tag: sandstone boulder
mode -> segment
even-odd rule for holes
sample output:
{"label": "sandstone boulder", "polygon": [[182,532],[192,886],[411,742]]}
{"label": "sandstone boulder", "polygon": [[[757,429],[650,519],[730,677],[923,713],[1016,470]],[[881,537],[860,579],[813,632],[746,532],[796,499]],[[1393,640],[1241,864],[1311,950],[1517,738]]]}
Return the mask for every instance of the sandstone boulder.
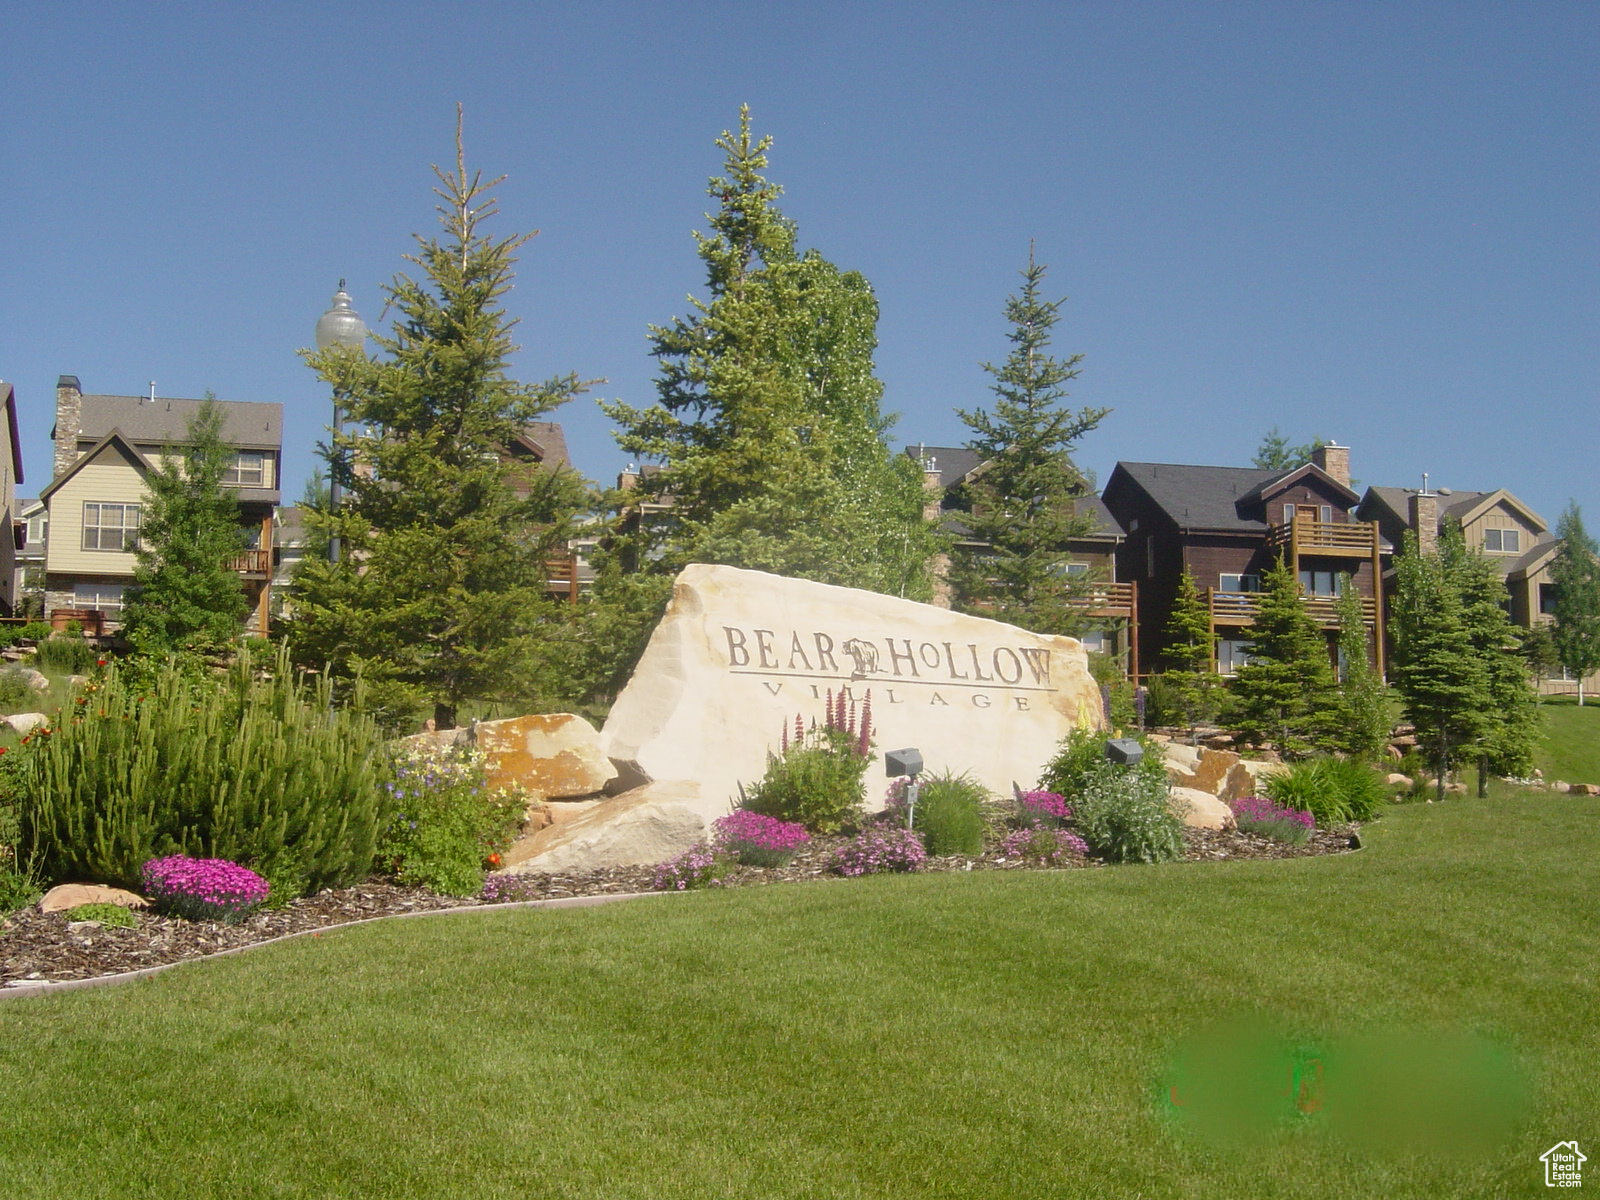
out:
{"label": "sandstone boulder", "polygon": [[85,904],[100,903],[110,903],[126,908],[148,908],[148,902],[137,894],[121,889],[104,885],[71,883],[59,885],[47,891],[38,904],[40,911],[46,913],[69,910]]}
{"label": "sandstone boulder", "polygon": [[26,735],[41,727],[47,727],[49,723],[48,715],[41,713],[17,713],[3,718],[6,724],[19,735]]}
{"label": "sandstone boulder", "polygon": [[1228,805],[1209,792],[1187,787],[1175,786],[1171,789],[1172,804],[1175,810],[1180,811],[1187,827],[1220,830],[1236,827],[1235,817]]}
{"label": "sandstone boulder", "polygon": [[50,682],[47,676],[34,668],[18,668],[15,672],[25,680],[29,688],[36,691],[48,691],[50,687]]}
{"label": "sandstone boulder", "polygon": [[1389,773],[1384,778],[1385,789],[1410,791],[1413,784],[1411,777],[1401,773]]}
{"label": "sandstone boulder", "polygon": [[648,784],[600,802],[581,815],[550,826],[516,842],[504,856],[504,868],[514,873],[579,871],[606,867],[656,864],[676,856],[708,837],[710,822],[728,811],[727,801],[713,801],[691,782],[661,782]]}
{"label": "sandstone boulder", "polygon": [[476,744],[484,756],[490,786],[519,785],[539,799],[576,797],[599,793],[618,773],[601,748],[599,734],[587,720],[574,714],[543,714],[479,723],[475,728]]}
{"label": "sandstone boulder", "polygon": [[[920,748],[929,771],[970,772],[992,791],[1005,795],[1012,779],[1035,779],[1063,736],[1077,726],[1102,727],[1101,699],[1080,641],[1042,636],[996,622],[887,596],[727,567],[698,564],[687,567],[675,581],[673,600],[602,730],[602,746],[618,768],[623,788],[651,781],[693,780],[707,801],[726,809],[741,783],[761,777],[768,752],[778,752],[781,732],[798,714],[807,724],[822,719],[827,696],[841,691],[859,707],[870,699],[876,754],[903,746]],[[598,809],[567,828],[598,818]]]}

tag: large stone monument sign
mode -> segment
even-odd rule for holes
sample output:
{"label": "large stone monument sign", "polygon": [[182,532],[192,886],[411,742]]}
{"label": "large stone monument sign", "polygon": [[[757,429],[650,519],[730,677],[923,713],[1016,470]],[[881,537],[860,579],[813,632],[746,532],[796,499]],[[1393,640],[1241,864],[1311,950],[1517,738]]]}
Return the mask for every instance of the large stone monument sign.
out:
{"label": "large stone monument sign", "polygon": [[[843,689],[859,704],[870,700],[878,758],[886,750],[909,746],[922,750],[929,771],[969,772],[995,792],[1008,792],[1014,780],[1030,786],[1062,737],[1075,726],[1103,724],[1099,689],[1088,673],[1085,651],[1076,639],[1032,634],[1008,625],[887,596],[727,567],[694,564],[679,574],[670,606],[602,730],[602,746],[628,786],[654,781],[694,781],[712,817],[733,804],[739,783],[759,779],[786,723],[822,719],[827,694]],[[880,772],[869,775],[869,802],[881,794]]]}

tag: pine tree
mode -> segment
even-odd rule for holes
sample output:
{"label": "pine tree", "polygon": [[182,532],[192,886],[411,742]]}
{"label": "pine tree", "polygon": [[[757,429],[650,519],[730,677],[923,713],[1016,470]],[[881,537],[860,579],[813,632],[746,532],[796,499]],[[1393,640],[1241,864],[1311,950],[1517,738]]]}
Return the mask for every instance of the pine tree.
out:
{"label": "pine tree", "polygon": [[[939,543],[925,518],[921,473],[915,462],[891,454],[883,438],[890,421],[880,411],[882,386],[875,373],[877,302],[867,281],[857,272],[842,272],[814,250],[797,251],[795,226],[776,207],[781,189],[764,178],[771,138],[753,139],[746,106],[737,133],[725,131],[716,143],[725,153],[725,174],[711,179],[708,193],[720,203],[708,235],[695,234],[707,274],[707,299],[691,298],[692,315],[651,329],[652,354],[661,362],[657,404],[644,410],[620,403],[603,406],[619,426],[618,443],[629,453],[661,463],[625,500],[638,516],[629,553],[638,565],[669,574],[691,561],[721,563],[918,598],[932,594],[927,567]],[[647,514],[652,502],[665,506],[654,519]]]}
{"label": "pine tree", "polygon": [[1446,779],[1463,752],[1488,733],[1489,677],[1484,660],[1476,650],[1460,587],[1441,552],[1420,553],[1414,533],[1406,533],[1403,551],[1395,560],[1396,581],[1390,626],[1394,638],[1393,681],[1402,699],[1405,717],[1416,727],[1419,747],[1436,775],[1436,798],[1444,798]]}
{"label": "pine tree", "polygon": [[1440,554],[1451,580],[1461,597],[1463,618],[1471,647],[1482,664],[1486,688],[1481,716],[1482,725],[1475,747],[1478,766],[1478,796],[1486,796],[1488,773],[1522,777],[1531,773],[1540,724],[1536,697],[1525,659],[1518,653],[1520,637],[1504,608],[1505,582],[1496,568],[1481,552],[1468,549],[1458,530],[1448,530],[1440,545]]}
{"label": "pine tree", "polygon": [[1553,635],[1557,660],[1578,680],[1578,704],[1584,704],[1584,677],[1600,667],[1600,560],[1595,541],[1585,532],[1579,507],[1570,501],[1558,523],[1557,534],[1561,544],[1552,566],[1552,578],[1555,588],[1554,625]]}
{"label": "pine tree", "polygon": [[1380,752],[1388,739],[1392,727],[1389,692],[1372,662],[1370,639],[1359,595],[1350,576],[1345,574],[1336,607],[1339,624],[1339,646],[1343,669],[1338,698],[1339,722],[1339,748],[1370,760]]}
{"label": "pine tree", "polygon": [[539,472],[526,498],[510,487],[503,451],[529,423],[583,390],[573,374],[530,386],[507,377],[507,359],[516,349],[502,300],[512,287],[515,253],[533,234],[494,239],[483,231],[497,207],[491,191],[498,183],[466,168],[458,114],[455,170],[435,169],[442,237],[417,237],[421,281],[399,274],[385,292],[398,315],[388,336],[373,336],[387,356],[378,360],[338,346],[304,357],[337,392],[348,415],[347,430],[330,447],[330,468],[347,493],[339,513],[311,510],[307,519],[322,531],[337,527],[345,550],[337,564],[307,558],[296,578],[296,599],[289,634],[298,661],[315,668],[327,663],[341,678],[364,672],[375,703],[390,722],[399,722],[429,704],[438,728],[452,727],[465,700],[537,700],[550,639],[567,613],[548,596],[546,559],[563,551],[587,492],[571,471]]}
{"label": "pine tree", "polygon": [[1252,465],[1258,469],[1289,470],[1309,462],[1313,453],[1326,444],[1320,436],[1305,444],[1291,445],[1275,425],[1264,437],[1252,460]]}
{"label": "pine tree", "polygon": [[1300,757],[1329,744],[1337,721],[1335,687],[1326,639],[1307,612],[1296,574],[1282,558],[1263,574],[1263,592],[1248,646],[1250,661],[1240,668],[1232,685],[1236,721],[1248,738],[1272,740],[1287,757]]}
{"label": "pine tree", "polygon": [[981,364],[993,378],[994,408],[957,412],[974,436],[966,443],[984,462],[964,488],[962,520],[977,547],[959,546],[953,555],[951,576],[958,605],[967,611],[990,615],[1041,633],[1076,633],[1084,622],[1074,600],[1091,581],[1074,581],[1068,576],[1069,542],[1095,532],[1094,519],[1078,506],[1093,486],[1072,460],[1071,449],[1082,436],[1096,428],[1109,409],[1065,407],[1066,384],[1078,375],[1082,354],[1060,359],[1048,353],[1062,300],[1046,300],[1041,292],[1047,266],[1036,262],[1031,248],[1021,291],[1008,299],[1005,309],[1012,349],[1003,365]]}
{"label": "pine tree", "polygon": [[1209,609],[1191,573],[1185,570],[1180,579],[1166,631],[1166,656],[1174,665],[1161,676],[1169,692],[1172,704],[1181,711],[1192,732],[1197,725],[1215,715],[1222,680],[1214,668],[1216,637],[1211,625]]}
{"label": "pine tree", "polygon": [[241,577],[230,564],[247,546],[237,501],[221,480],[234,460],[234,452],[222,439],[223,413],[209,392],[188,426],[185,444],[168,448],[156,470],[148,477],[134,580],[123,616],[123,633],[141,653],[209,652],[239,637],[249,608]]}

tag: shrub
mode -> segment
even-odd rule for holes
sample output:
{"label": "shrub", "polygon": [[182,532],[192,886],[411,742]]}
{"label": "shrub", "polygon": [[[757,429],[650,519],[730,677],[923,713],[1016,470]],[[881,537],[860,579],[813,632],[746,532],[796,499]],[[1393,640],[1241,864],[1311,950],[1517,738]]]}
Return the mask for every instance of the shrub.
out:
{"label": "shrub", "polygon": [[878,873],[916,871],[926,861],[927,853],[921,838],[915,831],[896,827],[877,826],[862,830],[854,840],[839,849],[830,861],[830,869],[844,876],[855,877]]}
{"label": "shrub", "polygon": [[782,867],[791,861],[799,847],[810,839],[803,825],[784,821],[746,810],[737,810],[713,822],[716,846],[733,856],[743,865],[757,867]]}
{"label": "shrub", "polygon": [[1286,770],[1264,778],[1262,786],[1268,797],[1283,807],[1310,812],[1319,826],[1326,827],[1352,821],[1367,821],[1373,818],[1386,798],[1381,778],[1371,769],[1358,761],[1327,757],[1315,757],[1292,764]]}
{"label": "shrub", "polygon": [[1095,854],[1112,862],[1161,862],[1178,858],[1183,850],[1183,820],[1170,804],[1170,788],[1163,772],[1158,782],[1150,772],[1104,762],[1093,767],[1075,801],[1074,816],[1080,832]]}
{"label": "shrub", "polygon": [[[1045,767],[1038,784],[1039,789],[1056,793],[1071,803],[1107,763],[1105,747],[1107,736],[1104,732],[1081,728],[1068,734],[1059,745],[1056,755]],[[1143,758],[1132,770],[1152,789],[1167,786],[1167,776],[1161,747],[1141,734],[1136,738],[1144,750]]]}
{"label": "shrub", "polygon": [[656,890],[687,890],[719,885],[728,868],[728,858],[709,843],[698,843],[681,855],[657,866],[652,886]]}
{"label": "shrub", "polygon": [[1049,866],[1062,866],[1087,855],[1088,847],[1084,840],[1076,834],[1064,829],[1030,826],[1011,831],[1002,838],[995,849],[1001,858],[1019,858]]}
{"label": "shrub", "polygon": [[0,671],[0,712],[11,713],[33,710],[39,699],[37,694],[21,671],[13,669]]}
{"label": "shrub", "polygon": [[856,705],[841,692],[836,696],[828,693],[826,724],[805,730],[798,715],[794,720],[792,740],[788,723],[783,726],[780,755],[768,755],[767,771],[760,781],[747,789],[741,786],[740,808],[781,820],[800,824],[813,833],[833,834],[857,823],[861,816],[864,774],[870,762],[871,698],[868,691],[860,710],[858,727]]}
{"label": "shrub", "polygon": [[37,903],[43,894],[38,882],[30,872],[19,868],[13,855],[7,854],[0,862],[0,914],[13,912]]}
{"label": "shrub", "polygon": [[71,922],[91,921],[109,928],[135,928],[139,922],[138,914],[132,910],[109,902],[96,902],[77,906],[67,911],[66,917]]}
{"label": "shrub", "polygon": [[1048,790],[1037,790],[1018,793],[1016,797],[1018,819],[1022,825],[1031,828],[1042,826],[1059,828],[1064,826],[1072,817],[1072,810],[1062,795]]}
{"label": "shrub", "polygon": [[72,878],[138,889],[144,862],[176,853],[248,864],[272,883],[276,901],[356,881],[369,874],[381,821],[387,768],[376,729],[358,707],[332,711],[326,680],[309,687],[298,682],[281,654],[266,672],[256,672],[246,654],[221,678],[191,679],[176,670],[162,671],[149,689],[131,687],[113,666],[101,682],[86,684],[49,733],[34,734],[17,754],[22,845],[48,879]]}
{"label": "shrub", "polygon": [[511,844],[521,825],[528,798],[518,788],[489,789],[482,754],[468,747],[430,748],[407,747],[394,754],[388,791],[391,813],[377,845],[379,867],[404,884],[424,887],[439,894],[465,896],[480,893],[485,880],[485,863]]}
{"label": "shrub", "polygon": [[269,895],[269,883],[254,871],[223,859],[198,859],[183,855],[173,855],[147,861],[142,868],[143,893],[157,911],[191,920],[236,924],[261,907]]}
{"label": "shrub", "polygon": [[95,667],[100,653],[80,635],[58,634],[47,638],[38,645],[34,660],[37,669],[56,673],[75,674],[86,674]]}
{"label": "shrub", "polygon": [[926,853],[937,856],[960,855],[974,856],[982,853],[985,829],[984,808],[989,792],[967,774],[957,775],[947,770],[943,774],[924,779],[920,785],[919,798],[912,815],[914,829],[921,834]]}
{"label": "shrub", "polygon": [[40,641],[51,637],[52,629],[49,623],[41,621],[31,621],[21,626],[17,637],[27,640]]}
{"label": "shrub", "polygon": [[1235,816],[1238,829],[1242,832],[1251,833],[1289,844],[1302,845],[1308,841],[1311,830],[1315,828],[1315,820],[1309,811],[1281,807],[1268,798],[1251,796],[1238,799],[1230,804]]}

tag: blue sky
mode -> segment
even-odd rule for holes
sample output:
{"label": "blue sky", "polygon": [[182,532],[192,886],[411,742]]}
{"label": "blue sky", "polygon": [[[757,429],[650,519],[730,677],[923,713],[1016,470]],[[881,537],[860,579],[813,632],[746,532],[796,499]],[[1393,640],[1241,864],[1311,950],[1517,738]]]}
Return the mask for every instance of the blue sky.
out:
{"label": "blue sky", "polygon": [[[1103,480],[1118,459],[1246,465],[1266,429],[1345,442],[1362,483],[1511,489],[1553,523],[1570,497],[1600,526],[1595,397],[1600,368],[1600,4],[1573,2],[874,4],[333,4],[12,5],[4,18],[6,195],[0,370],[20,398],[28,495],[46,484],[55,378],[76,373],[87,391],[219,397],[285,404],[287,497],[297,497],[331,407],[328,393],[296,357],[342,275],[370,324],[414,234],[432,227],[431,163],[451,159],[455,102],[465,103],[469,165],[502,174],[500,233],[542,230],[524,252],[510,309],[521,320],[516,375],[606,378],[593,394],[647,404],[655,395],[645,327],[680,314],[703,281],[690,230],[703,227],[717,136],[749,102],[802,243],[872,280],[881,304],[879,369],[900,442],[961,443],[967,434],[953,410],[988,402],[981,361],[1005,356],[1003,307],[1034,237],[1054,295],[1067,296],[1055,349],[1086,355],[1072,402],[1114,409],[1078,455]],[[608,482],[626,461],[591,399],[558,411],[581,470]]]}

